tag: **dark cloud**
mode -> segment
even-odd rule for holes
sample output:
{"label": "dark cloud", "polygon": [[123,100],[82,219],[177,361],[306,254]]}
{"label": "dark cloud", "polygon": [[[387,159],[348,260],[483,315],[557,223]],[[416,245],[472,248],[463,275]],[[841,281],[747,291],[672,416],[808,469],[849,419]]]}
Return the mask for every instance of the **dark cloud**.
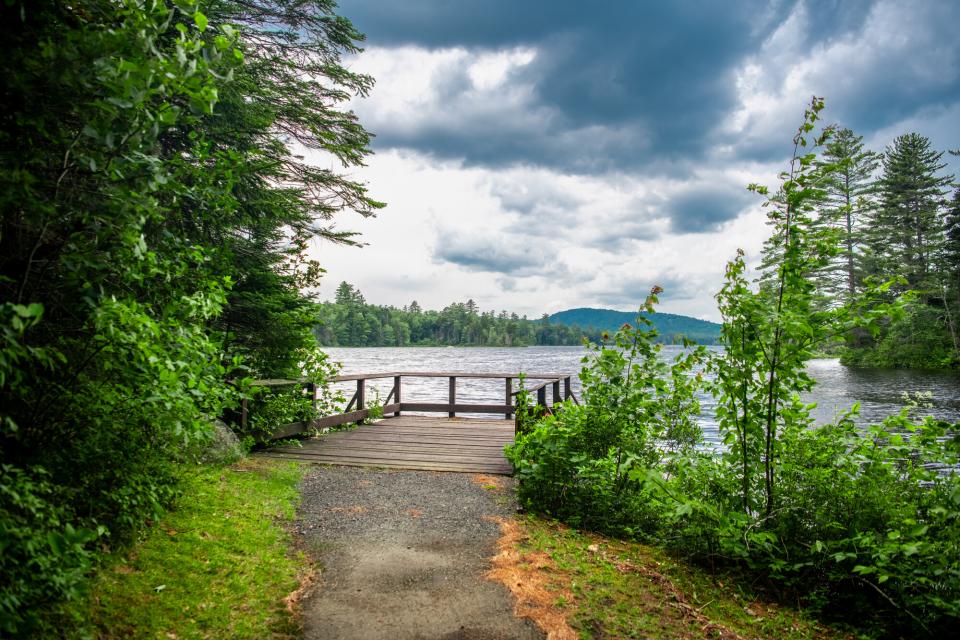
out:
{"label": "dark cloud", "polygon": [[[464,47],[476,53],[524,45],[538,52],[533,62],[515,70],[508,84],[529,88],[530,100],[526,104],[477,109],[476,101],[497,100],[497,96],[476,96],[464,68],[451,68],[435,79],[434,91],[451,116],[414,127],[388,119],[374,124],[377,148],[407,147],[442,158],[463,158],[467,164],[490,166],[528,164],[581,173],[595,173],[634,168],[685,157],[701,157],[718,142],[714,133],[738,104],[734,71],[795,13],[803,17],[803,31],[791,40],[791,56],[776,63],[790,65],[815,52],[863,32],[878,3],[873,0],[830,0],[808,1],[752,0],[738,3],[624,2],[590,6],[568,0],[533,1],[499,0],[416,0],[388,3],[372,0],[344,0],[340,10],[366,33],[371,46]],[[952,31],[960,19],[960,2],[920,3],[910,9],[911,19],[925,35],[902,53],[871,65],[855,59],[858,52],[817,77],[815,91],[829,98],[830,116],[865,134],[904,118],[931,103],[947,104],[960,100],[960,85],[956,79],[960,46]],[[784,156],[785,143],[763,131],[763,136],[734,141],[743,156],[763,160]],[[765,68],[763,73],[775,79],[786,77],[786,66]],[[789,142],[793,120],[782,122],[777,133]],[[896,23],[883,38],[897,39]]]}
{"label": "dark cloud", "polygon": [[[759,69],[759,83],[765,94],[780,102],[774,116],[758,114],[746,122],[742,136],[733,142],[738,158],[765,161],[784,157],[789,151],[789,132],[801,123],[804,104],[785,104],[784,98],[796,101],[788,88],[789,83],[802,83],[810,93],[825,97],[827,108],[823,117],[869,137],[875,131],[897,125],[906,120],[922,118],[933,109],[946,109],[960,104],[960,41],[955,36],[955,25],[960,23],[960,3],[950,1],[909,3],[854,1],[809,3],[799,12],[800,32],[795,29],[784,41],[769,41],[750,59]],[[952,133],[958,135],[960,130],[955,123]],[[824,29],[828,35],[816,38]]]}
{"label": "dark cloud", "polygon": [[545,243],[533,243],[523,240],[517,236],[507,236],[490,233],[479,234],[442,230],[438,234],[433,257],[436,261],[459,265],[467,270],[502,274],[513,277],[523,277],[564,272],[565,266],[558,259],[549,257],[550,253]]}
{"label": "dark cloud", "polygon": [[[491,121],[465,120],[459,128],[440,126],[413,131],[381,125],[375,144],[382,147],[407,146],[443,157],[462,157],[469,163],[493,166],[523,162],[583,172],[606,171],[612,167],[638,164],[655,154],[682,154],[701,147],[705,133],[716,124],[718,115],[731,107],[735,97],[730,71],[734,63],[754,49],[762,34],[753,34],[754,15],[763,7],[763,2],[717,3],[621,3],[601,8],[565,1],[535,2],[489,1],[381,3],[370,0],[346,0],[341,11],[367,33],[371,46],[390,46],[410,44],[431,48],[458,46],[480,51],[527,45],[538,50],[534,61],[521,69],[511,81],[529,86],[534,97],[531,107],[549,118],[532,126],[513,128],[500,116]],[[450,88],[468,88],[461,78],[442,78],[444,97],[451,98]]]}
{"label": "dark cloud", "polygon": [[718,184],[707,184],[690,187],[671,197],[664,205],[664,215],[671,220],[671,230],[681,233],[697,233],[714,231],[722,224],[735,218],[744,208],[758,201],[756,196],[750,193],[742,186]]}

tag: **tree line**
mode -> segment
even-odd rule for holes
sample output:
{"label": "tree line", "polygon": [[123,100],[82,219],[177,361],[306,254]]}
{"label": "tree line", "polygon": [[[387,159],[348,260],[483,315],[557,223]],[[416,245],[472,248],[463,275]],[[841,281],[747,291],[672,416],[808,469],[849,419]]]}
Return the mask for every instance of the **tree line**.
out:
{"label": "tree line", "polygon": [[472,299],[464,303],[453,303],[439,311],[425,310],[415,301],[399,309],[395,307],[368,304],[360,291],[348,282],[342,282],[337,289],[333,301],[320,303],[318,307],[319,323],[314,331],[321,345],[350,347],[432,345],[479,346],[578,345],[588,333],[578,327],[551,323],[546,313],[540,320],[531,320],[524,316],[506,312],[482,311]]}
{"label": "tree line", "polygon": [[[857,306],[865,316],[900,297],[904,303],[879,325],[876,334],[856,329],[842,338],[844,364],[890,367],[960,368],[960,190],[945,171],[944,152],[935,150],[929,138],[916,133],[900,134],[881,154],[865,147],[862,137],[847,128],[838,128],[816,162],[834,168],[817,188],[815,223],[824,233],[826,264],[812,273],[820,311],[843,306]],[[783,251],[775,236],[765,247],[764,265],[769,266],[783,259]],[[868,300],[861,299],[866,289],[883,283],[883,290]]]}

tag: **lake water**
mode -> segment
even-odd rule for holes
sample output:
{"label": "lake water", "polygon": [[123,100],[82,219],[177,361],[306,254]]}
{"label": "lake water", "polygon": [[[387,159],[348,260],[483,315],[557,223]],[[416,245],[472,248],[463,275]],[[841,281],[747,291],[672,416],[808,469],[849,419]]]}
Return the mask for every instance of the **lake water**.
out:
{"label": "lake water", "polygon": [[[902,409],[904,392],[930,394],[927,407],[921,413],[953,422],[960,422],[960,377],[956,373],[912,370],[851,369],[841,366],[837,359],[816,359],[809,362],[809,372],[818,384],[805,400],[818,403],[813,415],[819,423],[827,422],[859,400],[861,407],[860,423],[876,423]],[[581,387],[576,375],[581,367],[581,358],[587,353],[582,346],[568,347],[485,348],[475,347],[325,348],[331,359],[342,363],[342,374],[399,371],[566,373],[572,374],[573,390],[579,398]],[[404,402],[447,402],[448,382],[447,378],[404,378],[402,392]],[[459,379],[457,386],[457,402],[503,403],[504,385],[502,380],[477,380]],[[704,397],[702,423],[707,443],[717,443],[717,430],[713,415],[713,398]],[[381,400],[386,398],[392,385],[391,380],[368,381],[369,389],[375,389]],[[671,361],[682,347],[665,346],[660,354]],[[342,387],[349,398],[356,383],[347,383]],[[374,398],[374,391],[368,391],[368,398]]]}

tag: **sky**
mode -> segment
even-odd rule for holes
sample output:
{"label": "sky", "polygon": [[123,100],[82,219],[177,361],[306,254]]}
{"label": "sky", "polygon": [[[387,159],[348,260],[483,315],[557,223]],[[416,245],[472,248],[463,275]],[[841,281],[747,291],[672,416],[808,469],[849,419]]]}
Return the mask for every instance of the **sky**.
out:
{"label": "sky", "polygon": [[[329,300],[341,280],[355,284],[370,303],[403,306],[415,300],[426,309],[474,299],[483,310],[509,310],[532,317],[585,305],[635,311],[653,285],[664,287],[659,310],[719,321],[714,296],[720,287],[726,262],[741,248],[754,265],[768,231],[761,198],[745,189],[752,182],[774,187],[791,154],[791,139],[813,94],[826,98],[825,121],[852,128],[872,150],[882,151],[898,134],[920,132],[939,150],[960,148],[960,3],[955,0],[692,1],[446,0],[341,0],[339,11],[367,35],[363,53],[344,59],[347,68],[376,78],[371,95],[348,104],[375,138],[367,167],[346,170],[388,206],[370,220],[347,212],[337,219],[337,229],[361,232],[362,249],[318,243],[310,250],[327,271],[320,297]],[[960,176],[960,161],[945,155],[949,172]]]}

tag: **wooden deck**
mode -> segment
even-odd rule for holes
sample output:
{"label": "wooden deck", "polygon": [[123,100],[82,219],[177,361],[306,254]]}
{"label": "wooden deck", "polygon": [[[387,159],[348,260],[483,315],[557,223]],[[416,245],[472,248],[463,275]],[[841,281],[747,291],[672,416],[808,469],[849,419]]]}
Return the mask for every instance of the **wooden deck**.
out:
{"label": "wooden deck", "polygon": [[384,419],[375,423],[304,440],[301,447],[288,445],[269,448],[259,455],[324,464],[511,475],[513,469],[502,453],[504,446],[513,442],[514,424],[513,420],[461,418],[441,418],[403,415]]}

